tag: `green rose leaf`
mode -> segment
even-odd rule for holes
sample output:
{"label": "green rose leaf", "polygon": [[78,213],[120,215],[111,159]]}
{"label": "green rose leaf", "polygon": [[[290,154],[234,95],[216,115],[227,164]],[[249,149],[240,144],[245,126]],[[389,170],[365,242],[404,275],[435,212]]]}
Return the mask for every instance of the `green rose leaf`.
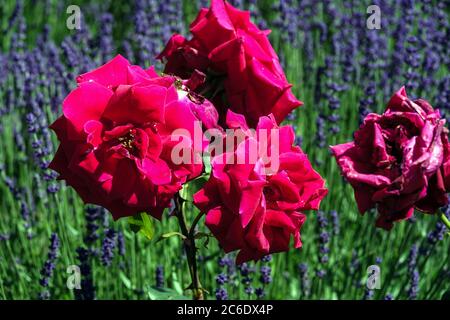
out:
{"label": "green rose leaf", "polygon": [[209,174],[205,174],[187,183],[185,183],[179,193],[182,199],[186,201],[192,202],[193,200],[193,195],[200,190],[209,178]]}
{"label": "green rose leaf", "polygon": [[136,215],[128,218],[128,222],[132,231],[136,233],[140,233],[145,236],[148,240],[152,240],[154,236],[155,232],[154,229],[153,220],[147,213],[143,212]]}
{"label": "green rose leaf", "polygon": [[174,290],[173,289],[163,288],[157,288],[152,286],[148,286],[150,287],[147,287],[147,293],[150,300],[189,300],[190,298],[180,294]]}
{"label": "green rose leaf", "polygon": [[211,171],[211,157],[209,153],[205,153],[203,157],[203,162],[204,166],[205,174],[210,175]]}
{"label": "green rose leaf", "polygon": [[178,232],[167,232],[169,233],[162,234],[158,239],[156,242],[160,242],[161,241],[169,238],[174,236],[178,236],[182,238],[184,241],[186,238],[187,237]]}
{"label": "green rose leaf", "polygon": [[209,240],[212,235],[210,233],[202,232],[197,232],[194,237],[196,239],[206,238],[205,239],[203,245],[206,249],[209,243]]}

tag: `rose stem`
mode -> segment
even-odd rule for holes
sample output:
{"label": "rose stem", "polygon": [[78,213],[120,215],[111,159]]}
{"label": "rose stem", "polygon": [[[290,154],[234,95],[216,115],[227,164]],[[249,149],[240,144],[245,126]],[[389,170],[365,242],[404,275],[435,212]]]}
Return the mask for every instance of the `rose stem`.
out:
{"label": "rose stem", "polygon": [[186,252],[187,260],[188,265],[192,281],[190,288],[193,292],[193,296],[194,300],[204,300],[203,290],[201,286],[197,268],[197,259],[196,257],[197,249],[195,245],[195,237],[194,230],[196,223],[199,219],[196,218],[195,223],[191,226],[191,230],[188,229],[185,217],[183,210],[183,200],[178,193],[175,197],[175,212],[178,219],[179,225],[182,233],[186,238],[184,241],[184,247]]}
{"label": "rose stem", "polygon": [[438,210],[440,217],[441,221],[444,223],[448,230],[449,233],[450,231],[450,222],[444,213],[440,210]]}

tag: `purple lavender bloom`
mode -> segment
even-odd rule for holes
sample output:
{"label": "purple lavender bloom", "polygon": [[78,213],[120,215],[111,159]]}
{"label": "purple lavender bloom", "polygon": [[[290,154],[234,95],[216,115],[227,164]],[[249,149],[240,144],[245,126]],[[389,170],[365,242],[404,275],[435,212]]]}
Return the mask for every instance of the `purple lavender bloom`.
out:
{"label": "purple lavender bloom", "polygon": [[21,193],[22,193],[20,189],[17,185],[16,179],[15,178],[11,178],[7,176],[4,176],[4,181],[6,185],[15,199],[17,199],[21,197]]}
{"label": "purple lavender bloom", "polygon": [[[242,10],[244,9],[244,0],[230,0],[229,3],[233,6]],[[206,6],[208,6],[208,1],[202,1],[206,3]]]}
{"label": "purple lavender bloom", "polygon": [[384,300],[394,300],[393,295],[389,293],[384,297]]}
{"label": "purple lavender bloom", "polygon": [[331,210],[330,213],[333,230],[333,234],[336,235],[338,235],[340,230],[340,225],[339,216],[336,210]]}
{"label": "purple lavender bloom", "polygon": [[[439,220],[436,224],[435,229],[431,231],[427,234],[427,245],[424,246],[426,247],[421,248],[421,253],[426,254],[426,255],[430,254],[433,248],[436,244],[437,242],[442,241],[447,230],[447,229],[443,222]],[[450,206],[447,206],[443,211],[447,218],[450,216],[449,214]]]}
{"label": "purple lavender bloom", "polygon": [[77,254],[77,258],[81,264],[79,265],[82,278],[81,279],[81,289],[75,289],[75,298],[78,300],[95,300],[95,287],[93,282],[91,264],[89,251],[80,247],[76,249]]}
{"label": "purple lavender bloom", "polygon": [[227,267],[231,266],[233,262],[232,259],[231,259],[227,256],[224,257],[219,259],[219,263],[218,261],[219,266],[223,268],[223,267]]}
{"label": "purple lavender bloom", "polygon": [[303,137],[299,135],[296,135],[294,142],[294,145],[302,147],[303,139]]}
{"label": "purple lavender bloom", "polygon": [[[70,38],[65,38],[61,44],[62,53],[63,52],[67,62],[67,66],[72,69],[77,68],[80,63],[76,50],[75,45]],[[71,79],[73,78],[68,76],[71,75],[71,77],[72,73],[67,76]]]}
{"label": "purple lavender bloom", "polygon": [[216,293],[216,299],[219,300],[228,300],[228,294],[226,289],[222,287],[217,289],[216,290],[215,295]]}
{"label": "purple lavender bloom", "polygon": [[31,229],[32,227],[31,215],[29,206],[28,205],[24,200],[20,200],[20,211],[24,224],[25,229],[27,234],[27,238],[30,239],[33,237],[33,234]]}
{"label": "purple lavender bloom", "polygon": [[375,83],[371,81],[370,81],[365,85],[364,94],[364,95],[360,102],[359,112],[360,116],[360,123],[362,123],[364,119],[368,114],[372,112],[371,108],[375,103],[375,95],[376,91],[375,87]]}
{"label": "purple lavender bloom", "polygon": [[340,127],[336,125],[332,125],[334,126],[331,126],[330,131],[331,135],[334,135],[340,132]]}
{"label": "purple lavender bloom", "polygon": [[325,127],[326,125],[325,116],[321,114],[320,113],[316,120],[316,138],[317,146],[320,148],[324,148],[326,145],[326,140]]}
{"label": "purple lavender bloom", "polygon": [[251,273],[251,269],[249,267],[248,263],[245,262],[238,266],[238,270],[239,269],[241,275],[245,277],[249,275]]}
{"label": "purple lavender bloom", "polygon": [[25,119],[27,126],[29,134],[30,133],[34,133],[36,132],[38,127],[37,128],[37,123],[35,115],[32,113],[28,113],[27,115],[26,113]]}
{"label": "purple lavender bloom", "polygon": [[308,266],[306,263],[302,263],[298,265],[298,269],[300,277],[300,289],[301,294],[305,297],[308,297],[310,294],[310,280],[308,274]]}
{"label": "purple lavender bloom", "polygon": [[278,17],[274,22],[276,26],[280,29],[281,33],[281,38],[283,42],[289,43],[295,47],[299,46],[298,45],[298,28],[299,24],[298,13],[298,5],[297,1],[290,0],[280,1],[272,7],[274,10],[279,13]]}
{"label": "purple lavender bloom", "polygon": [[[12,34],[10,52],[12,52],[15,54],[20,52],[21,53],[16,56],[21,57],[23,57],[23,53],[25,50],[26,31],[27,27],[24,15],[22,13],[18,15],[17,20],[17,27],[16,32]],[[24,67],[24,65],[23,65],[19,67]]]}
{"label": "purple lavender bloom", "polygon": [[164,269],[162,265],[158,265],[156,269],[155,274],[156,287],[160,289],[164,287]]}
{"label": "purple lavender bloom", "polygon": [[255,291],[254,286],[253,288],[250,284],[250,286],[246,286],[244,289],[244,291],[247,295],[249,298],[253,293],[254,295]]}
{"label": "purple lavender bloom", "polygon": [[228,281],[228,276],[225,274],[222,273],[220,274],[216,277],[216,283],[220,286],[221,286],[227,283]]}
{"label": "purple lavender bloom", "polygon": [[16,0],[16,4],[12,13],[8,20],[8,26],[5,32],[13,28],[13,27],[21,16],[23,15],[23,2],[22,0],[18,0],[17,2]]}
{"label": "purple lavender bloom", "polygon": [[439,83],[438,88],[435,99],[437,101],[436,106],[447,120],[448,121],[450,121],[450,76],[447,75],[447,76],[442,79]]}
{"label": "purple lavender bloom", "polygon": [[357,54],[358,40],[356,32],[353,30],[351,30],[349,35],[345,36],[349,39],[344,44],[343,52],[344,50],[343,59],[343,81],[346,83],[350,83],[355,77],[355,73],[356,71],[354,62],[356,54]]}
{"label": "purple lavender bloom", "polygon": [[[53,194],[57,193],[59,191],[60,187],[57,183],[51,183],[53,184],[48,185],[47,190],[48,193]],[[47,163],[45,166],[46,169],[47,165]]]}
{"label": "purple lavender bloom", "polygon": [[260,299],[261,299],[265,297],[266,293],[264,289],[265,288],[256,288],[255,290],[255,294],[259,300]]}
{"label": "purple lavender bloom", "polygon": [[406,87],[408,92],[416,93],[416,89],[419,87],[418,78],[419,80],[419,75],[417,71],[420,65],[420,56],[418,52],[418,48],[417,47],[418,41],[417,37],[413,36],[409,36],[407,39],[408,46],[406,48],[406,54],[407,52],[406,59],[407,69],[405,75],[405,79],[407,80]]}
{"label": "purple lavender bloom", "polygon": [[229,255],[225,255],[225,256],[219,259],[218,262],[219,266],[223,271],[216,276],[216,282],[218,286],[216,290],[216,296],[217,300],[227,300],[228,296],[226,288],[225,289],[226,284],[230,282],[236,276],[235,271],[235,266],[234,262]]}
{"label": "purple lavender bloom", "polygon": [[356,273],[360,268],[361,264],[359,258],[358,259],[358,254],[356,250],[353,250],[352,255],[350,266],[350,272],[352,275],[356,274]]}
{"label": "purple lavender bloom", "polygon": [[110,228],[105,231],[105,236],[103,240],[102,246],[102,250],[101,261],[104,266],[110,266],[112,262],[114,255],[114,251],[116,243],[115,239],[116,237],[116,232],[112,229]]}
{"label": "purple lavender bloom", "polygon": [[295,111],[291,112],[286,116],[286,120],[291,121],[295,120],[296,118],[295,112],[293,112]]}
{"label": "purple lavender bloom", "polygon": [[325,277],[326,273],[326,271],[322,269],[318,269],[317,271],[316,269],[316,276],[321,279],[323,279]]}
{"label": "purple lavender bloom", "polygon": [[395,40],[394,47],[392,51],[391,62],[389,69],[389,79],[391,79],[391,85],[390,92],[396,91],[399,84],[399,80],[398,75],[402,75],[401,71],[405,60],[405,48],[404,44],[406,40],[406,38],[410,31],[414,17],[414,5],[412,0],[400,0],[400,9],[402,13],[402,19],[398,19],[397,27],[394,32],[392,36]]}
{"label": "purple lavender bloom", "polygon": [[410,250],[408,258],[408,270],[409,272],[413,272],[417,265],[418,252],[418,248],[417,244],[413,244]]}
{"label": "purple lavender bloom", "polygon": [[125,256],[126,251],[125,242],[125,238],[123,232],[119,231],[117,237],[117,246],[119,254],[119,255],[124,256]]}
{"label": "purple lavender bloom", "polygon": [[298,265],[298,269],[301,276],[307,273],[308,269],[308,265],[306,263],[302,263]]}
{"label": "purple lavender bloom", "polygon": [[340,115],[338,114],[330,114],[332,115],[328,116],[328,121],[332,123],[335,123],[339,121],[340,119]]}
{"label": "purple lavender bloom", "polygon": [[[209,2],[211,1],[207,0],[199,0],[198,3],[198,9],[204,8],[208,8],[209,6]],[[240,0],[235,0],[231,3],[234,3]],[[238,6],[236,5],[235,5],[236,7]]]}
{"label": "purple lavender bloom", "polygon": [[416,269],[411,273],[410,278],[411,276],[410,283],[410,287],[408,291],[408,298],[409,300],[413,300],[417,299],[418,294],[419,290],[419,280],[420,278],[419,273],[417,269]]}
{"label": "purple lavender bloom", "polygon": [[[237,267],[240,273],[241,277],[241,283],[244,285],[245,289],[253,286],[252,285],[252,284],[254,269],[250,267],[248,263],[243,263]],[[250,291],[250,290],[251,289],[247,290]]]}
{"label": "purple lavender bloom", "polygon": [[271,268],[268,266],[261,266],[260,271],[260,282],[264,285],[268,284],[272,282],[271,272]]}
{"label": "purple lavender bloom", "polygon": [[365,294],[363,300],[372,300],[372,299],[374,295],[374,291],[372,290],[370,290],[366,288],[365,290]]}
{"label": "purple lavender bloom", "polygon": [[56,266],[55,264],[58,254],[58,250],[60,245],[58,236],[56,233],[52,233],[50,240],[49,250],[48,252],[47,259],[44,264],[43,268],[42,268],[40,273],[42,277],[39,282],[44,289],[41,293],[39,297],[42,299],[50,299],[50,294],[48,290],[49,282],[53,274],[54,270]]}
{"label": "purple lavender bloom", "polygon": [[99,228],[99,226],[98,222],[99,222],[101,216],[101,212],[99,207],[88,206],[85,211],[86,212],[85,216],[86,222],[86,234],[84,238],[84,241],[86,245],[90,248],[96,241],[99,237],[100,236],[96,233]]}
{"label": "purple lavender bloom", "polygon": [[130,61],[134,61],[135,59],[133,49],[131,44],[129,41],[125,40],[122,44],[122,49],[124,53],[124,56]]}
{"label": "purple lavender bloom", "polygon": [[410,300],[414,300],[417,298],[419,290],[419,273],[417,267],[418,250],[418,246],[414,243],[410,250],[408,258],[408,269],[410,280],[410,286],[408,290],[408,297]]}
{"label": "purple lavender bloom", "polygon": [[329,259],[328,255],[329,251],[328,242],[329,244],[330,239],[329,232],[328,234],[327,228],[328,224],[328,220],[325,215],[323,211],[319,211],[317,215],[318,228],[319,238],[319,261],[322,263],[327,263]]}
{"label": "purple lavender bloom", "polygon": [[10,234],[6,233],[0,233],[0,242],[4,242],[9,240],[11,238]]}
{"label": "purple lavender bloom", "polygon": [[4,101],[5,99],[4,106],[4,112],[5,114],[11,112],[12,109],[15,103],[14,100],[15,100],[15,96],[11,87],[9,87],[6,91]]}
{"label": "purple lavender bloom", "polygon": [[266,20],[264,18],[259,5],[257,5],[257,0],[248,0],[248,5],[247,9],[251,12],[254,22],[255,22],[259,29],[264,30],[268,29],[268,24]]}
{"label": "purple lavender bloom", "polygon": [[218,263],[220,268],[225,268],[227,273],[229,277],[234,276],[236,272],[236,266],[233,259],[230,255],[225,255],[225,256],[219,259]]}
{"label": "purple lavender bloom", "polygon": [[105,63],[112,58],[113,46],[112,32],[113,30],[113,16],[108,13],[103,13],[100,18],[100,30],[99,49],[102,62]]}
{"label": "purple lavender bloom", "polygon": [[[140,65],[146,64],[151,61],[152,57],[151,53],[152,51],[153,43],[149,34],[151,28],[147,14],[145,13],[151,10],[149,10],[147,1],[141,0],[135,0],[135,13],[134,17],[135,27],[135,35],[136,45],[138,48],[138,54],[136,63]],[[153,26],[154,29],[157,26]]]}

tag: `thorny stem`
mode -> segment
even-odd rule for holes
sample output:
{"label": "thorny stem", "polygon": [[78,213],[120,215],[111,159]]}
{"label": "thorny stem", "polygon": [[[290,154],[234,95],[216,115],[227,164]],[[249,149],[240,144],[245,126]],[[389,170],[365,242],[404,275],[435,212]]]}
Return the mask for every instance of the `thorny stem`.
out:
{"label": "thorny stem", "polygon": [[202,218],[203,214],[201,211],[195,218],[190,228],[190,236],[195,237],[195,233],[196,229],[195,231],[196,226],[200,220]]}
{"label": "thorny stem", "polygon": [[178,193],[175,197],[175,214],[178,220],[181,232],[186,238],[184,241],[184,246],[187,258],[187,261],[192,281],[190,288],[193,293],[193,300],[204,300],[203,288],[201,286],[197,266],[197,256],[196,258],[197,249],[195,245],[195,238],[194,229],[201,216],[196,218],[190,229],[188,228],[184,214],[183,209],[183,200]]}

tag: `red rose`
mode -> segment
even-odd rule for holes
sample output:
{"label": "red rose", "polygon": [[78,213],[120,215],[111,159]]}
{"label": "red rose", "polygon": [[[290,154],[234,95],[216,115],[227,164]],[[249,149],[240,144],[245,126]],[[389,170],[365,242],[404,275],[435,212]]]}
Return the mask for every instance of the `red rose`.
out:
{"label": "red rose", "polygon": [[167,60],[165,71],[182,77],[187,77],[196,69],[206,73],[210,67],[214,74],[225,74],[223,84],[225,89],[226,103],[221,98],[214,101],[219,108],[220,115],[225,116],[227,107],[236,112],[244,115],[252,128],[258,123],[259,117],[272,113],[279,124],[294,108],[303,104],[291,93],[291,86],[288,82],[280,65],[279,60],[267,37],[269,31],[259,30],[250,20],[250,12],[238,10],[223,0],[211,0],[211,9],[202,9],[190,28],[193,38],[189,41],[180,35],[174,35],[169,41],[164,51],[160,54],[159,58]]}
{"label": "red rose", "polygon": [[379,214],[376,226],[388,229],[392,228],[393,222],[410,218],[413,214],[415,208],[427,213],[435,213],[438,208],[448,203],[446,193],[450,186],[450,146],[448,140],[448,131],[444,126],[446,121],[440,117],[439,111],[433,109],[429,103],[421,99],[413,101],[408,98],[403,87],[391,99],[385,112],[381,115],[372,113],[367,116],[360,128],[355,134],[355,141],[331,147],[333,153],[344,176],[354,188],[355,196],[361,214],[377,206]]}
{"label": "red rose", "polygon": [[157,58],[162,59],[165,57],[169,57],[164,70],[166,74],[173,74],[185,79],[189,78],[195,70],[205,71],[210,67],[210,62],[206,53],[199,52],[199,50],[195,48],[200,46],[193,41],[195,40],[188,41],[182,35],[176,34],[171,37],[163,51]]}
{"label": "red rose", "polygon": [[[324,181],[312,167],[306,156],[299,147],[293,146],[294,132],[290,126],[278,127],[273,116],[261,117],[255,132],[249,129],[243,116],[229,111],[227,117],[227,123],[230,128],[240,132],[244,137],[234,150],[216,156],[211,160],[212,170],[210,178],[203,188],[194,195],[194,203],[202,212],[206,213],[206,224],[226,252],[240,250],[236,260],[239,264],[252,259],[256,260],[268,254],[288,250],[291,238],[293,236],[295,249],[301,247],[300,229],[305,220],[304,210],[317,210],[322,199],[328,191],[324,187]],[[278,161],[278,165],[272,166],[272,162],[263,159],[271,153],[277,151],[272,161]],[[257,150],[255,158],[251,156],[251,150]],[[277,140],[270,134],[275,131]]]}
{"label": "red rose", "polygon": [[[50,167],[61,174],[59,179],[63,179],[77,191],[85,202],[100,205],[110,210],[115,219],[145,211],[159,219],[164,208],[168,207],[172,196],[179,190],[184,182],[199,175],[202,169],[201,161],[194,162],[194,157],[198,157],[203,145],[196,146],[191,139],[194,135],[194,130],[202,130],[197,119],[203,117],[214,127],[214,112],[209,110],[209,102],[203,99],[195,101],[180,85],[180,81],[173,77],[159,77],[152,69],[144,70],[137,66],[132,65],[120,55],[101,67],[78,77],[78,87],[67,96],[63,103],[63,115],[51,125],[61,143]],[[171,153],[179,138],[172,135],[173,130],[182,128],[191,135],[185,139],[190,142],[191,164],[174,164],[171,158]],[[202,105],[206,105],[209,111],[197,116]]]}

